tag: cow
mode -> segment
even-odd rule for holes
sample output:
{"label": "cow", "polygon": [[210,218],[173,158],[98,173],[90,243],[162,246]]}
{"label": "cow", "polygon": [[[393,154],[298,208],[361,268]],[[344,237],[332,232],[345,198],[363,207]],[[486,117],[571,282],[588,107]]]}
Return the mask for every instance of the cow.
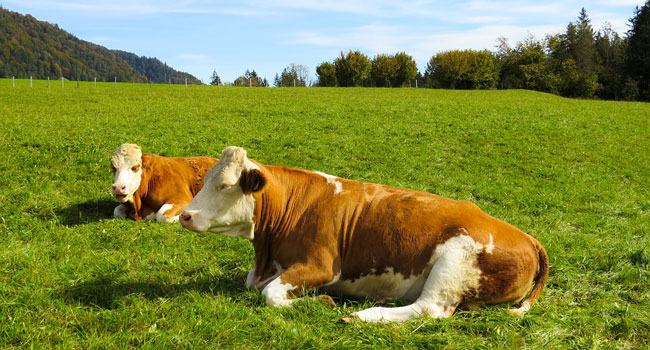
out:
{"label": "cow", "polygon": [[137,145],[124,143],[113,154],[111,161],[111,169],[114,174],[114,182],[110,188],[115,200],[120,203],[114,210],[113,215],[117,218],[125,218],[129,217],[137,221],[144,219],[162,222],[173,222],[178,221],[178,216],[203,186],[203,180],[207,171],[217,163],[218,159],[207,157],[190,157],[186,158],[166,157],[150,154],[142,154],[141,148]]}
{"label": "cow", "polygon": [[307,290],[317,288],[331,294],[380,299],[399,298],[412,303],[401,307],[373,307],[356,312],[346,319],[370,322],[405,321],[415,317],[448,318],[461,306],[472,308],[482,304],[521,303],[518,307],[509,310],[511,315],[524,315],[539,297],[548,276],[548,255],[538,240],[507,223],[487,215],[472,203],[444,198],[433,194],[375,184],[352,181],[317,172],[262,164],[248,158],[244,149],[231,146],[224,150],[220,160],[206,175],[205,185],[180,216],[180,223],[187,229],[200,232],[207,231],[251,240],[255,253],[255,264],[247,278],[247,285],[261,290],[269,306],[290,306]]}

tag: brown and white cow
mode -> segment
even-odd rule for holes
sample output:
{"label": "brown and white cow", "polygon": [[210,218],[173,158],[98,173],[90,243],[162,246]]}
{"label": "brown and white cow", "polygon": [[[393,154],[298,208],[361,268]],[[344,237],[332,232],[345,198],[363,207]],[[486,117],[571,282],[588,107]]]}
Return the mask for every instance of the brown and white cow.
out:
{"label": "brown and white cow", "polygon": [[203,186],[203,180],[207,171],[217,163],[218,159],[207,157],[196,157],[180,158],[164,157],[153,154],[142,154],[141,148],[134,144],[122,144],[114,153],[111,160],[111,167],[114,174],[114,182],[111,187],[111,191],[116,201],[122,203],[114,209],[114,217],[124,218],[130,217],[136,220],[152,220],[164,222],[178,221],[178,216]]}
{"label": "brown and white cow", "polygon": [[536,239],[511,225],[486,214],[470,202],[453,200],[427,193],[347,180],[321,173],[262,164],[249,160],[244,149],[230,146],[223,151],[221,160],[207,173],[204,187],[180,216],[181,225],[191,230],[212,232],[251,239],[255,252],[255,266],[248,275],[247,284],[262,290],[268,304],[275,306],[291,305],[303,291],[315,288],[351,296],[382,298],[400,298],[414,302],[409,305],[395,308],[373,307],[352,314],[364,321],[403,321],[417,316],[450,317],[459,305],[474,306],[479,304],[516,303],[524,299],[534,283],[532,291],[519,308],[509,310],[512,315],[523,315],[540,295],[548,275],[548,258],[544,248]]}

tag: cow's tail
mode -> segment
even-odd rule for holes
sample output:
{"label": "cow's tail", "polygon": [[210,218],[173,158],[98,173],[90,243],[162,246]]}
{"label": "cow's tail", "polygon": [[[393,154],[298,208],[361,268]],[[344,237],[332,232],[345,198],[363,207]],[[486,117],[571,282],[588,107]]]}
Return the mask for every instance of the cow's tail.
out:
{"label": "cow's tail", "polygon": [[548,256],[544,248],[541,243],[531,236],[534,245],[538,253],[538,265],[539,269],[537,274],[534,279],[535,284],[529,296],[524,300],[519,308],[509,310],[509,314],[515,316],[522,316],[529,310],[539,297],[543,289],[548,276],[549,269]]}

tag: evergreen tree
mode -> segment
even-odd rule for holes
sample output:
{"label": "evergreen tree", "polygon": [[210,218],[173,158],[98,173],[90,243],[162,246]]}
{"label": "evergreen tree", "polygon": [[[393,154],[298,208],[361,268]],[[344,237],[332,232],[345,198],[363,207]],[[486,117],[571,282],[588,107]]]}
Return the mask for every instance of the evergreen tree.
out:
{"label": "evergreen tree", "polygon": [[210,85],[214,85],[217,86],[222,85],[222,84],[221,80],[216,71],[217,70],[213,70],[213,72],[211,78]]}
{"label": "evergreen tree", "polygon": [[617,33],[613,31],[610,24],[606,23],[600,31],[596,35],[595,43],[598,60],[598,66],[597,70],[599,87],[595,94],[600,98],[617,100],[624,99],[631,99],[636,97],[633,94],[630,96],[629,92],[626,92],[626,80],[624,76],[624,66],[626,43]]}
{"label": "evergreen tree", "polygon": [[578,72],[582,74],[590,74],[595,72],[596,68],[595,59],[596,61],[596,51],[594,35],[594,31],[590,23],[591,22],[586,12],[585,8],[582,8],[575,25],[573,25],[573,32],[569,41],[569,46],[577,67]]}
{"label": "evergreen tree", "polygon": [[264,87],[268,86],[268,82],[265,77],[264,79],[259,77],[255,70],[251,71],[247,69],[243,75],[238,77],[233,83],[234,86],[253,87]]}
{"label": "evergreen tree", "polygon": [[276,86],[289,87],[306,87],[308,84],[308,80],[309,72],[307,67],[303,65],[297,65],[292,63],[288,66],[287,66],[279,76],[276,73],[275,84]]}
{"label": "evergreen tree", "polygon": [[627,33],[628,37],[627,57],[625,63],[627,73],[638,85],[638,90],[641,100],[650,101],[650,0],[648,0],[642,8],[636,8],[634,17],[630,20],[631,28]]}

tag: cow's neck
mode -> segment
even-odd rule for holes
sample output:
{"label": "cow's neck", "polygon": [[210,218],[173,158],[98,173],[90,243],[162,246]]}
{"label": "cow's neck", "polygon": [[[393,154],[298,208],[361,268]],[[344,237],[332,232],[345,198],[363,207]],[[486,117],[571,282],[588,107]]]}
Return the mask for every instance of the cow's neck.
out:
{"label": "cow's neck", "polygon": [[[255,236],[253,243],[258,263],[262,260],[269,260],[275,242],[283,239],[290,235],[304,212],[310,209],[314,200],[314,195],[308,195],[308,191],[314,190],[309,185],[309,175],[302,171],[297,171],[281,167],[265,166],[263,172],[267,179],[264,189],[260,192],[254,194],[255,202],[255,213],[254,217],[255,229]],[[271,260],[267,261],[272,264]]]}
{"label": "cow's neck", "polygon": [[148,195],[150,187],[152,180],[152,173],[153,173],[152,169],[154,160],[153,155],[145,154],[142,157],[142,167],[141,165],[142,170],[140,186],[136,191],[134,196],[138,196],[140,199],[144,198]]}

